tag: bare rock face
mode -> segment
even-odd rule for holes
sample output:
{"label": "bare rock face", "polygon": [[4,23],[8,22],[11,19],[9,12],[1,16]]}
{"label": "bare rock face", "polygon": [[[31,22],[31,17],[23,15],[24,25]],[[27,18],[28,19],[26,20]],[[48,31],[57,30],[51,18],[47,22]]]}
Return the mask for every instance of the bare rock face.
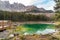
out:
{"label": "bare rock face", "polygon": [[25,6],[23,4],[19,3],[10,4],[9,1],[0,1],[0,10],[6,10],[11,11],[15,11],[23,9]]}
{"label": "bare rock face", "polygon": [[43,13],[47,12],[51,13],[49,12],[54,12],[51,10],[46,10],[43,8],[38,8],[35,6],[34,5],[26,6],[20,3],[16,3],[10,4],[9,1],[0,1],[0,10],[8,11],[12,11],[21,12],[39,12]]}

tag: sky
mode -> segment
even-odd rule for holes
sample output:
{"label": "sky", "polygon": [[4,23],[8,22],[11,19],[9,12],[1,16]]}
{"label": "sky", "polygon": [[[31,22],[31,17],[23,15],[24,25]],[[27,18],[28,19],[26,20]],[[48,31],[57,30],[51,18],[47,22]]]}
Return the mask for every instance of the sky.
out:
{"label": "sky", "polygon": [[30,5],[34,5],[38,7],[39,8],[43,8],[47,10],[54,10],[54,7],[56,3],[55,4],[54,0],[1,0],[4,1],[8,1],[12,4],[15,2],[24,4],[26,6]]}

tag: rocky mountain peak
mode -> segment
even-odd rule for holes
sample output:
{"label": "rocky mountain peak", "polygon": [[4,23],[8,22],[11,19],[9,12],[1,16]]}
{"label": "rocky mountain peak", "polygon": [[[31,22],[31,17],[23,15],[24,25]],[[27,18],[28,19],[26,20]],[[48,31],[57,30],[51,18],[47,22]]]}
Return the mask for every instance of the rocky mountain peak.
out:
{"label": "rocky mountain peak", "polygon": [[46,10],[43,8],[38,8],[35,6],[34,5],[26,6],[20,3],[16,3],[10,4],[9,1],[0,1],[0,10],[11,11],[24,12],[28,11],[31,12],[47,12],[51,11],[49,12],[53,12],[50,10],[48,11]]}

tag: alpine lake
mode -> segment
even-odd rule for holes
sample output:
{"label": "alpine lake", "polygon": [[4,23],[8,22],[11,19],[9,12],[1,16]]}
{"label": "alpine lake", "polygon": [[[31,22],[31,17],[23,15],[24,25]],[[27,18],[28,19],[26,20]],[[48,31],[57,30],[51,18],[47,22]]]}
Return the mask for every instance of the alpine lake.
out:
{"label": "alpine lake", "polygon": [[55,25],[53,24],[22,24],[24,25],[17,26],[16,30],[14,31],[17,33],[23,34],[26,35],[31,34],[29,35],[36,34],[45,34],[54,33],[55,31]]}

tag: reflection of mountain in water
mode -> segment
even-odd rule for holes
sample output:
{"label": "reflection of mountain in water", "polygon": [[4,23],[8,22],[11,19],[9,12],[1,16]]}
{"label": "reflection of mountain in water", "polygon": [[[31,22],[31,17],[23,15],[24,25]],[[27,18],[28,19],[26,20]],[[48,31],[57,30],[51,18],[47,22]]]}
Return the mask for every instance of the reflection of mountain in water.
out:
{"label": "reflection of mountain in water", "polygon": [[10,4],[9,1],[0,1],[0,10],[11,11],[24,12],[39,12],[46,13],[44,12],[52,13],[54,11],[50,10],[46,10],[42,8],[37,8],[37,7],[33,5],[29,6],[26,6],[20,3],[18,3]]}

